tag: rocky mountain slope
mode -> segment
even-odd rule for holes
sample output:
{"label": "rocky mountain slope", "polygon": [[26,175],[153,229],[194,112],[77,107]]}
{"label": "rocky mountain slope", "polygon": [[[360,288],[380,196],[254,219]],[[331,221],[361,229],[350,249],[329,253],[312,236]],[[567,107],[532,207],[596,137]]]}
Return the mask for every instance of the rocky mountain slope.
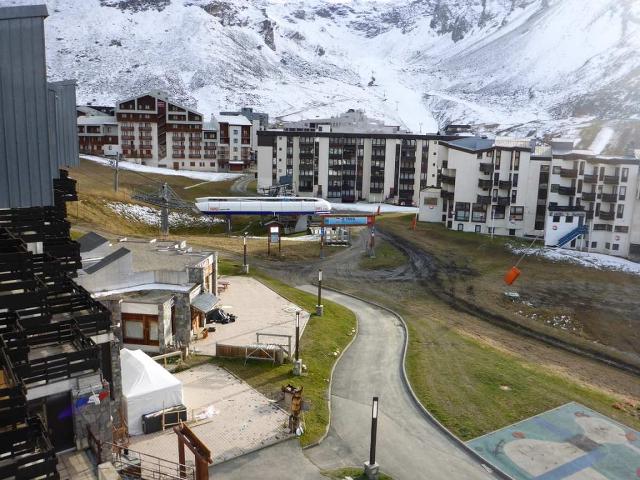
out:
{"label": "rocky mountain slope", "polygon": [[285,118],[334,114],[349,108],[363,108],[371,114],[418,131],[433,131],[448,120],[483,125],[488,129],[526,133],[597,131],[602,124],[619,131],[619,126],[640,121],[640,2],[631,0],[123,0],[46,0],[51,17],[46,22],[50,76],[54,78],[78,78],[80,101],[106,103],[152,88],[162,88],[206,114],[247,104]]}

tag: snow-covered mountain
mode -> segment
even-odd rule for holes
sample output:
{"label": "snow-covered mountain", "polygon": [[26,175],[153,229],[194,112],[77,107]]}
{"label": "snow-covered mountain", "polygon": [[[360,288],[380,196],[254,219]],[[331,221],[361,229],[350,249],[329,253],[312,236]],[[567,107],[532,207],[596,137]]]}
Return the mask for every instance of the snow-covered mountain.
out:
{"label": "snow-covered mountain", "polygon": [[205,114],[249,104],[274,116],[295,117],[336,114],[348,108],[364,108],[367,113],[418,131],[433,131],[446,120],[484,125],[488,128],[523,133],[573,130],[605,124],[609,126],[640,122],[640,0],[129,0],[46,0],[51,17],[46,21],[50,77],[78,79],[80,101],[113,104],[116,99],[159,87]]}

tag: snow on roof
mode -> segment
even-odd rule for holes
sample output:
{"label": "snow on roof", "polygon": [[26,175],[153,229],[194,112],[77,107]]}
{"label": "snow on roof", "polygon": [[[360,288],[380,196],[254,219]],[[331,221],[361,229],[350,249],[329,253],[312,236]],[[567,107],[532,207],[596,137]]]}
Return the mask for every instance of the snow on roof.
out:
{"label": "snow on roof", "polygon": [[220,123],[227,123],[231,125],[250,126],[252,125],[252,122],[243,115],[217,115],[216,120]]}
{"label": "snow on roof", "polygon": [[493,139],[479,137],[469,137],[451,141],[447,142],[449,145],[473,151],[485,150],[493,147],[495,142]]}
{"label": "snow on roof", "polygon": [[117,124],[116,118],[113,116],[99,115],[101,116],[95,115],[84,115],[86,116],[81,116],[77,118],[77,125],[90,125],[111,124]]}
{"label": "snow on roof", "polygon": [[218,127],[217,123],[212,121],[210,122],[203,122],[203,130],[216,131],[217,131]]}

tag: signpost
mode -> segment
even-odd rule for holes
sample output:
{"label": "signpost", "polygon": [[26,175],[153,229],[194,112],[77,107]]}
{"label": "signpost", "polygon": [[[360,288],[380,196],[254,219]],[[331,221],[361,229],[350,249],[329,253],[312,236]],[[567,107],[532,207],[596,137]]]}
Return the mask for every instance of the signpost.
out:
{"label": "signpost", "polygon": [[[333,228],[336,227],[349,227],[366,226],[373,227],[375,220],[376,213],[370,214],[331,214],[321,215],[320,237],[320,259],[324,258],[324,248],[326,241],[327,231],[327,227]],[[344,246],[345,242],[340,239],[339,239],[338,243]],[[350,243],[350,234],[347,242]],[[335,243],[335,239],[330,242]]]}
{"label": "signpost", "polygon": [[278,253],[281,254],[281,241],[280,230],[279,232],[280,226],[271,226],[270,231],[268,237],[268,255],[272,254],[271,253],[271,243],[278,243]]}

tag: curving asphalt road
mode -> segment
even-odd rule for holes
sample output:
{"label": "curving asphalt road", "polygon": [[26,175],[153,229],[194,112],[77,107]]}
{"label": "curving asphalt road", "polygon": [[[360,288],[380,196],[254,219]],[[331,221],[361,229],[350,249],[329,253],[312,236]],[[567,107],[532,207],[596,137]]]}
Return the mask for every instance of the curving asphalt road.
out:
{"label": "curving asphalt road", "polygon": [[248,186],[251,181],[255,178],[253,174],[245,174],[237,179],[231,186],[229,190],[233,193],[247,193]]}
{"label": "curving asphalt road", "polygon": [[[328,436],[321,444],[305,451],[308,458],[321,469],[331,469],[347,466],[359,465],[368,458],[372,396],[380,396],[379,408],[377,460],[383,470],[397,480],[420,478],[437,479],[483,479],[494,478],[487,471],[449,440],[445,435],[426,419],[412,399],[402,379],[402,355],[404,344],[404,328],[398,319],[386,311],[354,298],[337,293],[324,291],[324,297],[341,304],[355,312],[358,318],[359,330],[356,339],[337,364],[334,374],[331,395],[332,421]],[[298,288],[314,293],[317,287],[304,286]]]}

